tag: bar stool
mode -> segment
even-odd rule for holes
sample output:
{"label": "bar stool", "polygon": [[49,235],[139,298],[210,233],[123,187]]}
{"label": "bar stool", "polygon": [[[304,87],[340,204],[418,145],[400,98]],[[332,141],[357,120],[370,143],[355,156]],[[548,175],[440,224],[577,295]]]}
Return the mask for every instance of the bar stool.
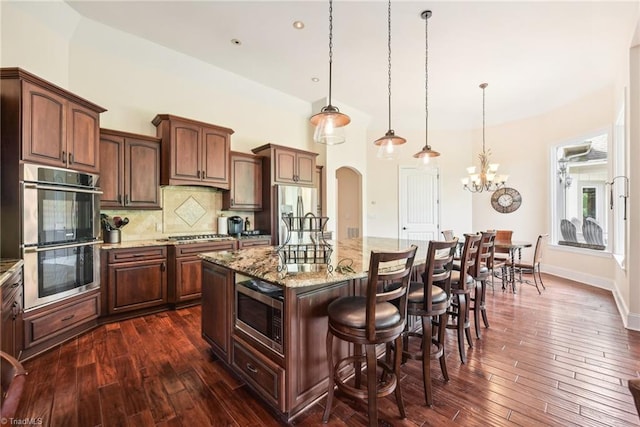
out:
{"label": "bar stool", "polygon": [[471,292],[475,289],[475,281],[473,277],[470,273],[475,265],[477,253],[482,235],[478,234],[464,234],[465,240],[462,254],[460,262],[460,270],[453,270],[451,274],[451,291],[453,298],[448,314],[454,322],[445,326],[449,329],[457,329],[458,348],[462,363],[466,363],[466,351],[464,345],[464,340],[466,336],[469,347],[473,347],[470,330],[469,309],[469,301]]}
{"label": "bar stool", "polygon": [[[422,331],[406,331],[403,336],[403,359],[422,360],[422,365],[424,393],[427,406],[433,406],[430,366],[431,359],[438,359],[445,381],[449,380],[444,349],[445,337],[445,327],[438,327],[434,332],[432,318],[437,317],[437,325],[447,325],[447,313],[451,300],[451,275],[453,260],[458,242],[456,238],[450,241],[430,241],[425,264],[425,270],[422,276],[423,282],[411,282],[408,295],[408,315],[421,317],[422,325]],[[415,337],[421,340],[420,350],[409,352],[410,339]]]}
{"label": "bar stool", "polygon": [[[402,353],[394,350],[392,366],[387,361],[377,360],[376,345],[393,343],[396,350],[402,348],[402,334],[405,328],[407,312],[407,291],[417,246],[413,245],[408,250],[393,252],[384,252],[372,251],[370,261],[367,284],[364,296],[347,296],[338,298],[328,305],[328,328],[326,342],[329,372],[327,400],[322,423],[327,423],[330,414],[334,393],[334,385],[348,396],[367,400],[369,426],[377,426],[377,398],[386,396],[395,392],[397,402],[401,417],[406,418],[399,382]],[[333,363],[333,341],[335,337],[353,344],[354,354]],[[361,365],[366,362],[366,382],[362,388]],[[376,367],[382,367],[381,381],[377,382]],[[354,379],[350,380],[349,375],[354,372]],[[365,349],[364,356],[362,352],[363,345]],[[391,359],[389,352],[386,359]],[[352,365],[354,369],[346,369]]]}
{"label": "bar stool", "polygon": [[485,304],[487,280],[492,273],[489,269],[489,267],[495,246],[496,233],[493,231],[481,232],[481,238],[478,250],[476,256],[476,260],[471,272],[472,278],[481,285],[475,287],[475,295],[471,297],[470,310],[474,312],[474,320],[476,335],[477,339],[481,339],[480,316],[482,314],[482,319],[486,328],[488,328],[489,324],[486,312],[486,302]]}

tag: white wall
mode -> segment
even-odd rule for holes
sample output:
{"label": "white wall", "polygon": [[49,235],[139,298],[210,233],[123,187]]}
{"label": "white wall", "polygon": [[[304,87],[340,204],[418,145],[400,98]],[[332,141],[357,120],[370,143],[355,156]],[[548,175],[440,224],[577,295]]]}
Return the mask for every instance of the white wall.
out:
{"label": "white wall", "polygon": [[[367,235],[387,237],[397,237],[399,228],[398,189],[399,166],[417,166],[417,161],[412,156],[425,146],[425,131],[395,129],[397,134],[407,139],[407,143],[400,147],[400,153],[397,160],[377,159],[377,147],[372,143],[386,132],[386,128],[368,131],[366,154],[369,172],[367,176],[368,192],[365,193],[366,204],[364,212],[369,224],[365,229]],[[466,174],[465,168],[471,164],[471,131],[443,131],[429,130],[429,146],[442,154],[436,159],[440,174],[440,229],[453,229],[457,236],[472,230],[471,198],[469,193],[463,190],[459,180]]]}

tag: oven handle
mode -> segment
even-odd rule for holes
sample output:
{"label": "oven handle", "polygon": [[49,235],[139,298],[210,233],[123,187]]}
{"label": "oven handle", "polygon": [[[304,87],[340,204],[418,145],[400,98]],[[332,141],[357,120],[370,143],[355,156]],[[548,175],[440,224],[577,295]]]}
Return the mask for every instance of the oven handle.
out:
{"label": "oven handle", "polygon": [[59,191],[63,191],[83,193],[92,194],[103,194],[102,190],[90,190],[77,187],[64,187],[58,186],[46,185],[31,183],[24,183],[24,188],[27,189],[48,190]]}
{"label": "oven handle", "polygon": [[95,241],[79,243],[76,243],[64,245],[60,245],[43,247],[24,247],[24,253],[34,253],[51,250],[60,249],[64,249],[84,246],[95,245],[104,243],[100,240]]}

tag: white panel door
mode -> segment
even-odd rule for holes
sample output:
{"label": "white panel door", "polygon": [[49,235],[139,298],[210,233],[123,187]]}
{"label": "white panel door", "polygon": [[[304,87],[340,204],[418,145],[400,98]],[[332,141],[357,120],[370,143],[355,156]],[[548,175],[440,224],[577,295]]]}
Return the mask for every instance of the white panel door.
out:
{"label": "white panel door", "polygon": [[437,169],[423,169],[415,167],[399,167],[399,234],[400,239],[419,240],[439,240],[439,187],[438,183],[439,175]]}

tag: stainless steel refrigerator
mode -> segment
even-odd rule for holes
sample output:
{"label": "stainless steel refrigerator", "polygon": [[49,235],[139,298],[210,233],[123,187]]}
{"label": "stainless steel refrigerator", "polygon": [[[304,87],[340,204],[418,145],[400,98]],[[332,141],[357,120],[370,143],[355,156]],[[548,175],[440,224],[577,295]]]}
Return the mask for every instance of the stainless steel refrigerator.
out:
{"label": "stainless steel refrigerator", "polygon": [[[281,245],[287,240],[287,227],[282,219],[283,215],[298,217],[303,217],[308,213],[317,214],[317,188],[293,186],[287,186],[277,185],[277,199],[275,204],[277,207],[278,239],[277,244]],[[289,243],[297,243],[297,239],[303,237],[293,232]]]}

